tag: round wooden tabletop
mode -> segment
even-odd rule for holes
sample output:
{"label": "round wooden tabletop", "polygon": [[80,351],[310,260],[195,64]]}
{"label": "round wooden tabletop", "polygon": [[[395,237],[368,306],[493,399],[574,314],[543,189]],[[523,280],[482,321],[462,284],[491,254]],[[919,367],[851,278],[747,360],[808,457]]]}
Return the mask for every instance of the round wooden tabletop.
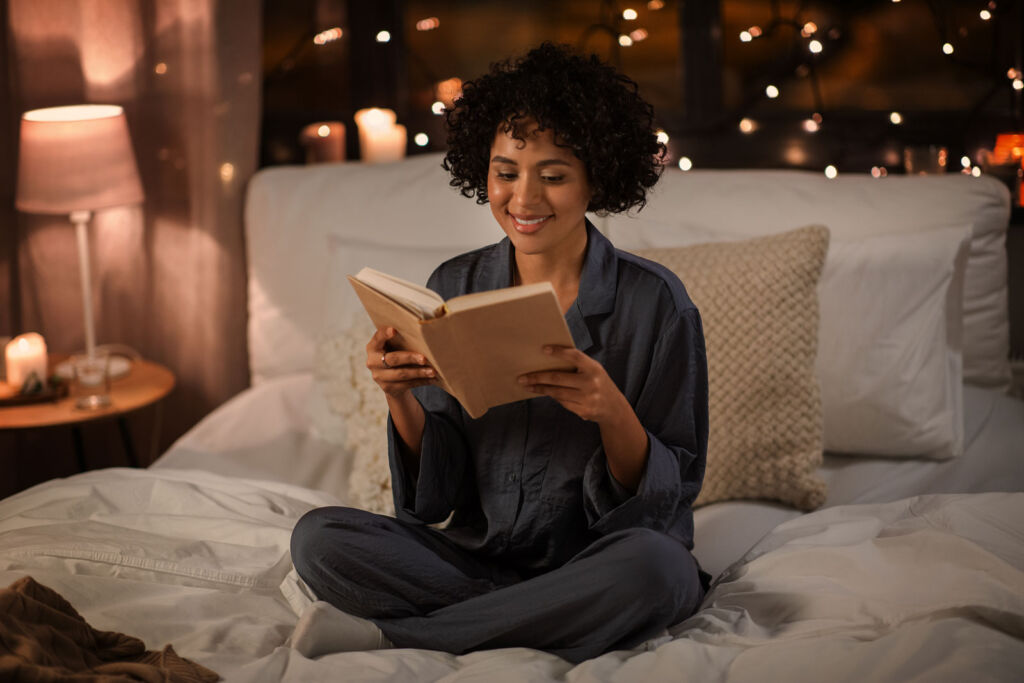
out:
{"label": "round wooden tabletop", "polygon": [[126,375],[111,380],[110,391],[111,403],[110,407],[93,410],[76,409],[73,387],[70,395],[55,401],[18,405],[0,406],[0,429],[21,429],[75,424],[121,416],[150,405],[165,397],[173,388],[176,382],[173,373],[164,366],[145,360],[133,360],[130,370]]}

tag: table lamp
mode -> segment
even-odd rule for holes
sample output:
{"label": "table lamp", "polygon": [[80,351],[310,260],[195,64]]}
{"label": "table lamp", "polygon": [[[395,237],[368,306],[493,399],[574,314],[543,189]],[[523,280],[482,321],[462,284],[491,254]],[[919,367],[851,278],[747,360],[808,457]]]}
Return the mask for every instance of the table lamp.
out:
{"label": "table lamp", "polygon": [[33,110],[24,113],[21,118],[19,162],[15,205],[21,212],[68,215],[76,230],[82,296],[87,359],[91,362],[96,359],[96,342],[92,306],[88,235],[88,225],[95,210],[117,206],[140,203],[144,197],[123,109],[115,105],[74,105]]}

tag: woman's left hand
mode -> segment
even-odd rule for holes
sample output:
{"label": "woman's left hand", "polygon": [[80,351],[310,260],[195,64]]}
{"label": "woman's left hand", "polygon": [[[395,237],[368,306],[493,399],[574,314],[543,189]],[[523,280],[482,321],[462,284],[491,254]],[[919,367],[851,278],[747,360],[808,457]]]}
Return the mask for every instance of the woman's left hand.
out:
{"label": "woman's left hand", "polygon": [[602,365],[576,348],[550,346],[545,348],[545,352],[575,367],[575,370],[534,372],[521,375],[518,380],[527,390],[553,398],[564,407],[583,419],[599,423],[609,420],[625,408],[632,410],[624,396],[609,376]]}

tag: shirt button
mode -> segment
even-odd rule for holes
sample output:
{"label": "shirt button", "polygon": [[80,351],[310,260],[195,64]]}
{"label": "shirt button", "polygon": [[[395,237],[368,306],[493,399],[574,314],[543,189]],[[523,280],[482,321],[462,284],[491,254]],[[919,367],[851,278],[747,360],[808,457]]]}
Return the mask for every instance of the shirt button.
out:
{"label": "shirt button", "polygon": [[514,473],[510,473],[507,477],[508,482],[512,483],[516,483],[518,476]]}

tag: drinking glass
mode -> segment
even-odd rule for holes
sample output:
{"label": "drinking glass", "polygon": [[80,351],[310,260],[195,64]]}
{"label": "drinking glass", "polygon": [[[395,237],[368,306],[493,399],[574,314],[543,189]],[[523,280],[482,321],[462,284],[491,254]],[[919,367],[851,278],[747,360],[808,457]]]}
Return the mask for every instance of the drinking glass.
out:
{"label": "drinking glass", "polygon": [[72,362],[74,370],[74,382],[73,387],[76,408],[84,410],[95,410],[108,407],[112,404],[109,393],[110,385],[109,366],[110,356],[108,352],[97,350],[92,357],[85,355],[73,357]]}

